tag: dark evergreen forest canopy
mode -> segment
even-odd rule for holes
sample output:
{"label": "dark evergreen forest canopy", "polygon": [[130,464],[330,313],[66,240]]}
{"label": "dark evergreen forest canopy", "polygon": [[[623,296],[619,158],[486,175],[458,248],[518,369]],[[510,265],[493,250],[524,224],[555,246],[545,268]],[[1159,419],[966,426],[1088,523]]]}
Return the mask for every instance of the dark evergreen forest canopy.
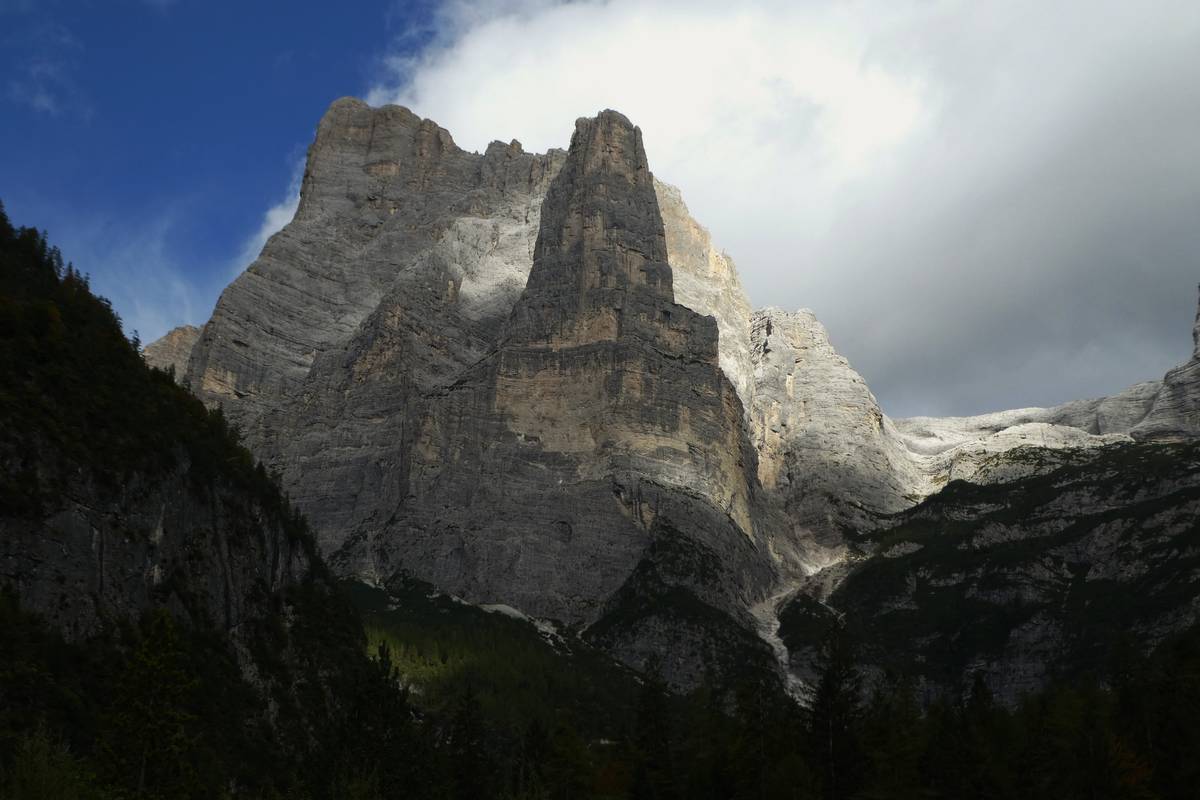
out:
{"label": "dark evergreen forest canopy", "polygon": [[856,644],[844,628],[825,633],[822,674],[806,707],[793,702],[769,679],[702,688],[686,698],[671,694],[653,672],[637,676],[568,633],[549,637],[522,621],[440,598],[427,587],[403,582],[381,589],[334,583],[310,545],[303,519],[292,511],[277,484],[238,443],[236,432],[163,373],[147,368],[107,302],[91,294],[87,281],[33,228],[16,228],[0,213],[0,518],[32,521],[80,471],[117,488],[132,475],[161,475],[185,458],[193,481],[221,480],[265,507],[312,556],[310,574],[275,597],[247,656],[219,628],[196,620],[171,603],[150,606],[136,619],[108,619],[98,634],[68,641],[42,617],[22,607],[18,577],[4,571],[0,610],[0,796],[6,798],[757,798],[1192,798],[1200,781],[1200,634],[1171,639],[1154,653],[1121,653],[1108,679],[1055,686],[1011,708],[1001,707],[980,683],[964,697],[919,706],[909,676],[894,673],[869,683],[856,665]]}

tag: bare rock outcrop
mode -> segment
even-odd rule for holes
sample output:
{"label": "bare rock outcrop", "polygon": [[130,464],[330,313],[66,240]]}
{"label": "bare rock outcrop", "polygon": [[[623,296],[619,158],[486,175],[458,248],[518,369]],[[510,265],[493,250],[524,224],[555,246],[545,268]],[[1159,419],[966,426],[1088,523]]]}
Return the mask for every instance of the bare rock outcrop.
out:
{"label": "bare rock outcrop", "polygon": [[[371,108],[351,98],[335,102],[320,124],[309,158],[297,217],[269,241],[260,257],[223,294],[197,346],[186,377],[191,387],[206,403],[219,403],[256,453],[282,474],[290,491],[311,518],[324,551],[331,552],[356,533],[382,525],[400,501],[399,466],[410,402],[424,393],[451,385],[492,349],[529,276],[544,194],[566,155],[559,150],[540,156],[525,153],[518,143],[492,143],[483,156],[459,150],[445,131],[399,107]],[[714,247],[706,230],[693,221],[675,188],[653,181],[655,195],[662,200],[667,242],[683,305],[717,319],[719,360],[744,404],[749,397],[748,306],[731,261]]]}
{"label": "bare rock outcrop", "polygon": [[[780,563],[803,572],[805,547],[783,539],[773,502],[761,489],[742,405],[752,392],[748,305],[731,263],[689,215],[676,190],[653,181],[637,129],[616,111],[578,122],[570,151],[531,156],[517,144],[493,143],[483,155],[461,152],[444,130],[395,106],[376,109],[343,99],[326,114],[310,154],[297,218],[269,241],[261,256],[223,295],[192,356],[186,380],[206,402],[220,404],[311,520],[321,548],[341,574],[383,580],[401,572],[473,601],[506,603],[530,614],[597,626],[606,648],[634,664],[645,660],[651,643],[680,624],[669,603],[651,613],[630,613],[631,598],[682,593],[731,628],[711,641],[743,642],[753,623],[746,610],[777,582]],[[678,683],[694,682],[703,671],[692,656],[682,655],[666,667]],[[676,275],[694,307],[675,302]],[[658,198],[667,197],[666,226]]]}
{"label": "bare rock outcrop", "polygon": [[581,623],[593,623],[666,529],[716,553],[719,569],[704,580],[679,578],[701,601],[736,616],[773,582],[773,566],[751,510],[756,500],[753,453],[744,432],[739,396],[718,366],[716,322],[674,302],[664,231],[639,131],[615,111],[578,121],[568,157],[546,194],[531,276],[500,334],[499,347],[452,385],[427,397],[416,414],[409,460],[402,471],[408,490],[383,530],[365,531],[336,557],[383,575],[400,568],[474,601],[510,603],[532,614]]}
{"label": "bare rock outcrop", "polygon": [[178,380],[182,380],[185,374],[192,350],[200,335],[200,329],[190,325],[184,325],[175,328],[144,348],[143,357],[146,363],[153,368],[172,371]]}
{"label": "bare rock outcrop", "polygon": [[871,526],[878,517],[906,509],[919,499],[924,479],[861,376],[832,347],[824,327],[807,308],[791,314],[774,308],[754,313],[752,329],[754,376],[754,394],[750,409],[752,435],[758,455],[758,472],[764,489],[778,493],[791,521],[821,533],[828,544],[839,543],[845,527]]}
{"label": "bare rock outcrop", "polygon": [[737,391],[745,409],[750,407],[755,385],[751,355],[751,339],[750,334],[752,309],[732,258],[713,243],[710,233],[691,216],[678,188],[655,179],[654,184],[666,235],[667,249],[674,277],[673,284],[676,302],[716,320],[719,334],[718,350],[720,366]]}
{"label": "bare rock outcrop", "polygon": [[[483,156],[458,149],[447,131],[399,106],[372,107],[347,97],[334,103],[321,121],[309,153],[296,219],[269,240],[260,257],[224,291],[193,353],[187,374],[191,387],[205,402],[220,403],[242,428],[251,446],[259,450],[264,434],[261,418],[295,397],[320,358],[352,338],[366,319],[407,278],[429,298],[452,298],[462,293],[470,321],[485,327],[503,318],[524,283],[523,267],[530,248],[529,217],[536,218],[545,184],[554,170],[557,156],[525,154],[518,143],[492,145]],[[444,255],[466,250],[465,264]],[[438,274],[436,268],[449,265],[455,274]],[[408,310],[422,310],[416,302]]]}

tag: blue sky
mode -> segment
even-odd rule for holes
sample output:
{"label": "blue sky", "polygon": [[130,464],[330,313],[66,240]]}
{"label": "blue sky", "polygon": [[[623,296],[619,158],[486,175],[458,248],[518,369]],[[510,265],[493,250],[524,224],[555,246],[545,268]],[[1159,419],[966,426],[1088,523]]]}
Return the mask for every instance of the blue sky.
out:
{"label": "blue sky", "polygon": [[268,209],[285,201],[321,112],[338,96],[365,94],[384,54],[395,54],[398,43],[419,48],[429,29],[429,6],[417,3],[359,2],[332,7],[321,2],[146,2],[119,0],[61,2],[0,0],[0,197],[14,223],[41,227],[114,303],[131,329],[140,327],[145,340],[181,321],[203,323],[220,288],[242,267],[243,250],[254,241]]}

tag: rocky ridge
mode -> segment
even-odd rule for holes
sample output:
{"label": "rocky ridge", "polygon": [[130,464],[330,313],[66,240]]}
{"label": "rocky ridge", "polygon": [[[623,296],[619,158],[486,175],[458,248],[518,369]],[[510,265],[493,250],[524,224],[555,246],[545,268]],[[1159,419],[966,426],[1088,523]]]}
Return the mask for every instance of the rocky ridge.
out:
{"label": "rocky ridge", "polygon": [[869,672],[899,671],[916,679],[926,697],[968,692],[975,677],[982,677],[999,700],[1011,705],[1056,678],[1106,675],[1121,645],[1146,652],[1200,619],[1200,447],[1193,441],[1164,443],[1116,443],[1100,448],[1048,449],[1034,444],[1012,449],[1001,458],[1019,468],[980,483],[957,482],[891,521],[889,526],[857,540],[863,554],[821,604],[803,596],[790,601],[780,613],[792,671],[811,682],[818,660],[816,645],[829,627],[843,620],[861,647],[862,662]]}
{"label": "rocky ridge", "polygon": [[[610,111],[577,128],[570,153],[527,154],[518,143],[492,143],[483,154],[463,152],[444,129],[397,106],[376,109],[346,98],[329,108],[310,150],[297,218],[269,241],[259,259],[226,290],[191,354],[184,380],[207,403],[221,405],[257,454],[278,471],[340,573],[381,580],[400,569],[463,596],[596,627],[635,664],[663,641],[661,619],[633,635],[599,623],[607,616],[679,587],[741,628],[763,627],[763,605],[822,569],[819,592],[832,591],[847,572],[847,544],[855,534],[876,529],[957,479],[999,483],[1038,473],[1040,466],[1005,454],[1020,448],[1096,451],[1120,441],[1195,435],[1196,357],[1166,377],[1107,398],[965,418],[890,420],[810,311],[751,310],[732,261],[689,214],[677,190],[652,178],[634,128]],[[691,578],[661,559],[678,559],[680,549],[654,543],[681,536],[713,558],[691,559],[687,574],[722,564],[721,577]]]}

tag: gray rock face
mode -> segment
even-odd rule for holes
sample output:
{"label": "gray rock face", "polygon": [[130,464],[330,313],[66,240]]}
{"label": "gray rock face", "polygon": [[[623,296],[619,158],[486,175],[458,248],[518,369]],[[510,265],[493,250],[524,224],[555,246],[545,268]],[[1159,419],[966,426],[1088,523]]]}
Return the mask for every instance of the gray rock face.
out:
{"label": "gray rock face", "polygon": [[190,324],[174,328],[162,337],[144,348],[143,357],[146,363],[153,368],[172,371],[179,381],[184,379],[191,352],[200,335],[200,329]]}
{"label": "gray rock face", "polygon": [[900,439],[860,375],[832,348],[825,330],[808,309],[791,314],[774,308],[754,313],[752,328],[752,357],[755,385],[750,411],[752,437],[759,457],[758,474],[765,489],[779,494],[791,522],[820,533],[828,545],[840,544],[844,528],[870,526],[880,516],[906,509],[918,499],[921,478]]}
{"label": "gray rock face", "polygon": [[[400,568],[474,601],[509,603],[531,614],[580,623],[594,622],[667,524],[719,554],[720,572],[688,587],[706,602],[735,615],[775,579],[751,510],[755,500],[754,457],[744,433],[738,395],[718,367],[716,322],[674,303],[664,233],[638,129],[613,111],[578,123],[568,157],[546,196],[531,276],[502,331],[498,348],[446,390],[427,396],[412,437],[406,495],[383,531],[365,532],[371,568],[381,575]],[[352,554],[362,570],[362,550],[351,543],[338,558]]]}
{"label": "gray rock face", "polygon": [[190,478],[186,460],[167,474],[132,474],[118,489],[99,484],[78,469],[76,480],[66,486],[48,480],[41,497],[54,499],[35,519],[0,514],[0,581],[17,589],[24,607],[39,612],[69,640],[85,639],[116,619],[136,619],[140,613],[162,602],[199,625],[212,625],[235,639],[244,625],[270,617],[270,597],[285,587],[298,583],[312,568],[311,554],[285,531],[281,519],[234,487],[217,483],[199,491]]}
{"label": "gray rock face", "polygon": [[672,269],[675,299],[680,304],[716,320],[719,333],[718,350],[721,369],[736,389],[745,409],[750,407],[755,385],[751,355],[750,327],[752,310],[732,259],[715,246],[708,231],[692,218],[677,188],[656,179],[654,184],[666,236],[667,250]]}
{"label": "gray rock face", "polygon": [[[192,355],[187,377],[193,390],[208,403],[222,403],[256,450],[274,452],[263,440],[262,417],[296,396],[320,358],[351,339],[365,320],[398,285],[408,282],[442,306],[462,292],[471,323],[486,327],[502,318],[524,282],[521,267],[511,268],[516,255],[533,243],[524,236],[531,215],[536,216],[543,190],[559,155],[534,156],[524,153],[518,144],[493,144],[483,156],[461,151],[444,129],[395,105],[375,110],[355,99],[335,101],[321,122],[310,151],[295,220],[270,239],[259,258],[224,291]],[[465,269],[450,255],[467,250]]]}
{"label": "gray rock face", "polygon": [[[762,524],[764,504],[739,394],[750,396],[747,305],[734,270],[669,186],[654,183],[637,129],[615,111],[578,123],[570,152],[536,156],[496,143],[482,157],[455,149],[447,133],[399,108],[370,109],[354,101],[338,101],[325,116],[312,149],[297,218],[269,242],[260,259],[225,292],[188,365],[190,386],[241,426],[253,451],[281,473],[292,497],[311,519],[322,548],[340,572],[381,580],[401,571],[473,601],[504,603],[533,614],[585,625],[604,619],[605,642],[633,662],[646,657],[643,639],[663,624],[652,615],[621,621],[626,582],[649,569],[672,576],[665,591],[681,592],[739,629],[751,629],[746,610],[777,581],[777,563],[801,558],[803,547],[770,540],[778,526]],[[717,555],[703,577],[661,563],[664,530]],[[675,302],[671,245],[680,250],[682,284],[708,317]],[[681,663],[671,668],[677,681],[692,681],[702,670]],[[666,228],[657,197],[669,199]],[[721,366],[741,380],[734,387]]]}

